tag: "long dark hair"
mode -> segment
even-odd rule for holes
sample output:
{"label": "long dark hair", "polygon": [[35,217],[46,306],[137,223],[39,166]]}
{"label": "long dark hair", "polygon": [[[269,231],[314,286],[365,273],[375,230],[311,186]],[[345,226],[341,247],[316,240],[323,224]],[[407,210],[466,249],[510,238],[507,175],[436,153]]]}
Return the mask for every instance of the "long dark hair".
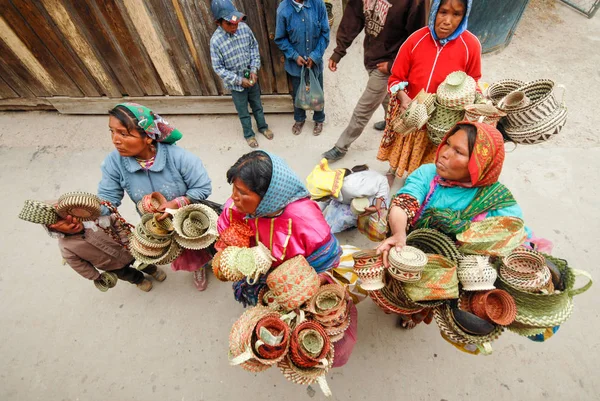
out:
{"label": "long dark hair", "polygon": [[466,132],[468,138],[468,142],[469,158],[473,151],[476,142],[477,134],[477,128],[470,124],[462,124],[458,123],[449,132],[449,137],[455,135],[460,129]]}
{"label": "long dark hair", "polygon": [[259,195],[261,199],[264,197],[270,185],[273,172],[272,162],[268,155],[262,151],[252,151],[239,158],[234,165],[230,167],[226,174],[228,184],[232,184],[234,180],[239,179],[252,191]]}
{"label": "long dark hair", "polygon": [[127,130],[129,134],[131,131],[135,131],[139,133],[142,138],[147,136],[144,130],[138,125],[139,121],[135,115],[131,111],[125,107],[120,105],[117,105],[112,109],[108,111],[108,115],[115,117]]}

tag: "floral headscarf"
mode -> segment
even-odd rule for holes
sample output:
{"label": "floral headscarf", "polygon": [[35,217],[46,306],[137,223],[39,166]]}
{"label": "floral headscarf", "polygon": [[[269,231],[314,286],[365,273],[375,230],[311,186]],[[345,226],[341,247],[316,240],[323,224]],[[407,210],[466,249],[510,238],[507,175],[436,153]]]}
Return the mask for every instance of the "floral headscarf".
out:
{"label": "floral headscarf", "polygon": [[170,144],[174,143],[182,138],[181,132],[172,126],[163,118],[146,107],[136,103],[129,102],[116,105],[119,106],[124,107],[134,114],[139,121],[138,126],[143,129],[146,134],[152,139],[162,143]]}
{"label": "floral headscarf", "polygon": [[439,42],[442,46],[460,36],[463,32],[467,30],[468,23],[468,19],[472,6],[472,0],[467,0],[467,5],[464,16],[461,22],[453,33],[448,37],[444,39],[439,39],[435,32],[435,24],[437,13],[439,9],[442,0],[434,0],[431,7],[429,18],[429,24],[428,26],[431,34],[435,40]]}
{"label": "floral headscarf", "polygon": [[[478,187],[488,186],[497,182],[501,173],[505,155],[503,135],[496,128],[490,125],[482,123],[465,121],[462,121],[457,124],[473,125],[477,131],[476,139],[468,165],[468,169],[471,177],[471,183],[464,183],[453,181],[444,181],[443,185],[449,186]],[[447,134],[442,141],[437,150],[435,160],[437,162],[441,148],[445,144],[447,139],[452,135]]]}
{"label": "floral headscarf", "polygon": [[275,213],[294,201],[311,196],[303,183],[286,163],[283,159],[273,154],[262,151],[271,159],[272,165],[272,175],[269,187],[252,217],[261,217]]}

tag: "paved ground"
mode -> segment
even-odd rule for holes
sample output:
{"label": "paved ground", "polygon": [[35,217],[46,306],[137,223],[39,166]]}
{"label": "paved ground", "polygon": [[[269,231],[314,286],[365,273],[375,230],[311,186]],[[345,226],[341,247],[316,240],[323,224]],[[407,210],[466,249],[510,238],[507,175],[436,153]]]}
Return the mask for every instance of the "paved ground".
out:
{"label": "paved ground", "polygon": [[[61,263],[56,244],[37,227],[15,219],[24,199],[50,199],[70,190],[94,191],[100,177],[99,164],[111,149],[105,117],[60,116],[54,113],[0,113],[0,181],[6,190],[0,215],[3,244],[0,253],[0,400],[235,400],[251,398],[301,400],[323,396],[287,382],[276,369],[257,375],[227,365],[227,337],[231,325],[244,310],[233,301],[229,285],[212,280],[205,294],[195,291],[189,274],[168,272],[168,279],[146,294],[123,282],[105,295]],[[597,372],[599,356],[597,293],[596,288],[576,298],[576,312],[551,341],[541,345],[509,333],[497,340],[491,357],[474,357],[460,353],[442,340],[435,326],[424,326],[408,332],[394,328],[394,320],[367,301],[359,304],[359,342],[349,363],[327,376],[336,400],[392,400],[597,400],[600,387]],[[559,5],[555,9],[528,11],[510,47],[500,54],[483,58],[484,79],[490,82],[507,76],[525,80],[547,77],[565,85],[570,118],[559,138],[543,145],[518,148],[508,154],[502,179],[512,190],[525,211],[527,222],[538,235],[556,242],[555,253],[600,278],[598,241],[600,237],[598,195],[600,156],[596,106],[600,85],[600,18],[588,20]],[[342,130],[365,83],[361,46],[357,43],[342,62],[338,74],[325,73],[329,123],[323,136],[314,138],[308,130],[298,138],[290,135],[291,115],[267,116],[277,136],[273,142],[260,141],[264,147],[285,157],[301,176],[305,176]],[[170,120],[186,134],[181,144],[202,157],[214,183],[214,200],[224,200],[231,191],[225,180],[225,170],[242,154],[250,149],[243,142],[236,117],[173,116]],[[368,128],[344,161],[345,166],[366,162],[379,171],[385,171],[385,164],[374,161],[380,135]],[[341,236],[342,241],[363,246],[370,245],[355,232]],[[125,200],[125,215],[134,218],[133,205]]]}

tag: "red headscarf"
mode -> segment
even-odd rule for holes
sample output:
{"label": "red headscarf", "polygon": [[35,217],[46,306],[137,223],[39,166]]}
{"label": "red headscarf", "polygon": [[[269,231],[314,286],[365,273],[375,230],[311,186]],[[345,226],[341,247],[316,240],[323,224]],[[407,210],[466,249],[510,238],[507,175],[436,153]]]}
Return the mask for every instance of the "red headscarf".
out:
{"label": "red headscarf", "polygon": [[[468,187],[481,187],[493,184],[497,182],[501,173],[505,155],[503,135],[496,128],[490,125],[482,123],[465,121],[462,121],[457,124],[473,125],[477,129],[476,140],[470,158],[468,165],[468,169],[470,173],[471,183],[467,183],[454,181],[445,181],[445,185]],[[435,160],[437,162],[441,148],[451,134],[447,134],[440,144],[437,150]]]}

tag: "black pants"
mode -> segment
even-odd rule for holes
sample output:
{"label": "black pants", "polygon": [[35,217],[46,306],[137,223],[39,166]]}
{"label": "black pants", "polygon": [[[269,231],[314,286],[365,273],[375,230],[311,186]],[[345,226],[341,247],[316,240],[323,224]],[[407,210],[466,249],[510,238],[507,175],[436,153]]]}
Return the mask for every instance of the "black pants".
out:
{"label": "black pants", "polygon": [[[115,273],[120,280],[128,281],[133,284],[138,284],[142,282],[144,278],[144,274],[140,271],[134,268],[130,264],[122,268],[110,272]],[[142,271],[145,273],[150,275],[156,272],[157,268],[155,265],[149,265]]]}

